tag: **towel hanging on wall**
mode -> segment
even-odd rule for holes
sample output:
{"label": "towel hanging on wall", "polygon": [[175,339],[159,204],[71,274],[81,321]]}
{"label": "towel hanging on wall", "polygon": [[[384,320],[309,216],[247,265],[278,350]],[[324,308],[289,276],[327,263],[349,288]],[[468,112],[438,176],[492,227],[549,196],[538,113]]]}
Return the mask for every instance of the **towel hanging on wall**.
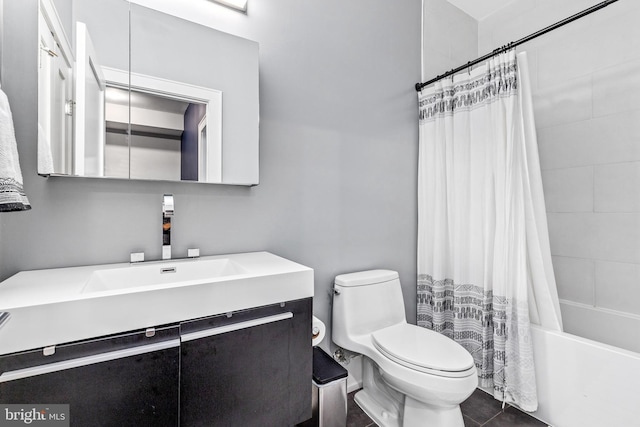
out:
{"label": "towel hanging on wall", "polygon": [[0,212],[18,211],[29,210],[31,206],[23,190],[23,183],[18,154],[12,116],[7,96],[0,88]]}

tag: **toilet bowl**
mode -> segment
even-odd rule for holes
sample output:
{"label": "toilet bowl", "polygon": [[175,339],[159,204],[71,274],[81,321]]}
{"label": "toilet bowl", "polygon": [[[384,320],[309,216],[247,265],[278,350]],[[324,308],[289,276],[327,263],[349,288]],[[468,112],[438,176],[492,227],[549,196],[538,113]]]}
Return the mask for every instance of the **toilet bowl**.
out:
{"label": "toilet bowl", "polygon": [[464,427],[459,404],[473,393],[478,383],[476,369],[472,357],[462,346],[445,336],[406,322],[404,304],[398,273],[390,270],[371,270],[337,276],[334,283],[332,338],[334,343],[346,349],[363,355],[363,389],[356,393],[355,401],[381,427]]}

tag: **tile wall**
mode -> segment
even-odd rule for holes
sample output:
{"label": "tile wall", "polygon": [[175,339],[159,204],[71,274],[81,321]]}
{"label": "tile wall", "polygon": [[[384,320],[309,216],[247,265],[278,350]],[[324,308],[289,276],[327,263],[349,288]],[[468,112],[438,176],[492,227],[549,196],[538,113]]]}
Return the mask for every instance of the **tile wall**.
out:
{"label": "tile wall", "polygon": [[[553,261],[566,331],[634,351],[640,351],[640,101],[640,1],[619,1],[603,9],[519,47],[529,53],[540,155]],[[481,21],[478,26],[478,54],[484,54],[600,2],[591,0],[572,0],[559,2],[550,0],[519,0]]]}

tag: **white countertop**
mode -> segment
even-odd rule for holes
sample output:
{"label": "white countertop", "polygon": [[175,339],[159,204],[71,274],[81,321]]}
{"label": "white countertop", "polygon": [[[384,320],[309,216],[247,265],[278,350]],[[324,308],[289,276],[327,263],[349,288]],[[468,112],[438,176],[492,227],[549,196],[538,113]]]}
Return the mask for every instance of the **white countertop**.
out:
{"label": "white countertop", "polygon": [[[0,312],[9,312],[11,317],[0,328],[0,355],[94,337],[150,327],[196,318],[314,296],[313,270],[309,268],[267,252],[248,253],[202,257],[194,259],[148,262],[137,264],[123,263],[28,271],[20,272],[0,283]],[[243,267],[242,273],[210,278],[184,281],[156,286],[134,287],[125,289],[82,292],[95,271],[153,265],[169,267],[215,259],[228,259]]]}

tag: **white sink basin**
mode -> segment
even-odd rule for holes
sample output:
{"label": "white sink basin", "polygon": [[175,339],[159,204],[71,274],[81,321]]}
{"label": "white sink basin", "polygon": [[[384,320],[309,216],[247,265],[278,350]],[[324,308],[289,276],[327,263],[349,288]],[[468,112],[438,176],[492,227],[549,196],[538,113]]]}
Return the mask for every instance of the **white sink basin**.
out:
{"label": "white sink basin", "polygon": [[160,287],[191,284],[197,282],[211,281],[226,276],[246,274],[247,270],[237,263],[227,258],[218,259],[202,259],[144,264],[134,264],[127,267],[97,270],[91,274],[81,293],[121,290],[151,286]]}
{"label": "white sink basin", "polygon": [[266,252],[249,253],[202,257],[198,259],[126,264],[97,265],[21,272],[0,283],[0,310],[5,320],[0,326],[0,355],[117,333],[159,326],[187,320],[312,297],[314,288],[313,270],[307,267]]}

